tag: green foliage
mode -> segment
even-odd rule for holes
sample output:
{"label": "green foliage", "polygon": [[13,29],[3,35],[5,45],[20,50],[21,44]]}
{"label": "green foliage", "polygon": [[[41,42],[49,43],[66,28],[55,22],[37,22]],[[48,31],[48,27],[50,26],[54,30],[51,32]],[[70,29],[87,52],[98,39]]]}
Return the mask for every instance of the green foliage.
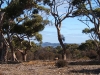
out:
{"label": "green foliage", "polygon": [[[37,5],[33,0],[15,0],[17,1],[13,0],[15,1],[11,0],[11,1],[8,6],[3,9],[2,11],[6,12],[6,17],[7,21],[9,18],[13,21],[16,17],[16,21],[20,23],[21,22],[23,23],[19,25],[21,25],[25,24],[29,26],[30,28],[33,24],[34,26],[34,29],[33,30],[37,28],[35,26],[38,26],[38,28],[37,27],[38,30],[36,30],[38,33],[39,27],[40,28],[43,28],[39,30],[42,30],[43,30],[44,26],[41,25],[43,25],[42,21],[43,21],[42,17],[39,15],[34,15],[39,13],[38,12],[41,10],[42,11],[46,11],[46,13],[48,11],[48,13],[50,12],[47,10],[50,10],[46,8],[45,8],[42,6]],[[33,12],[29,14],[31,15],[27,15],[26,13],[26,10],[29,10],[31,12]],[[21,15],[23,15],[24,13],[24,17],[21,17]],[[5,22],[8,24],[9,26],[9,22]],[[15,31],[16,26],[14,29]],[[15,24],[18,25],[20,24]],[[8,25],[4,26],[5,27]],[[24,30],[23,28],[22,30]],[[39,26],[40,25],[40,27]]]}
{"label": "green foliage", "polygon": [[75,10],[72,14],[72,15],[76,16],[80,16],[83,15],[81,16],[88,15],[89,15],[89,10],[85,8],[85,5],[80,5],[77,10]]}
{"label": "green foliage", "polygon": [[[7,6],[2,8],[2,11],[6,12],[5,13],[5,22],[4,20],[2,29],[4,34],[8,36],[6,37],[11,41],[13,39],[8,38],[8,37],[12,37],[13,34],[14,35],[19,35],[17,36],[21,39],[25,37],[29,37],[25,39],[34,38],[35,36],[35,40],[36,40],[40,42],[42,42],[42,35],[38,33],[38,32],[43,30],[45,26],[46,25],[50,22],[48,20],[44,20],[42,16],[40,15],[39,14],[40,11],[44,11],[44,13],[49,13],[49,9],[44,7],[45,6],[38,5],[38,2],[37,2],[33,0],[13,0],[9,1],[9,2]],[[12,35],[10,35],[11,33]],[[18,39],[17,41],[19,41]]]}
{"label": "green foliage", "polygon": [[87,56],[83,56],[82,58],[81,56],[81,60],[89,60],[91,59]]}
{"label": "green foliage", "polygon": [[58,46],[56,47],[57,51],[58,52],[62,50],[62,47],[60,46]]}
{"label": "green foliage", "polygon": [[51,51],[45,50],[44,48],[44,51],[42,47],[41,50],[36,50],[34,53],[34,59],[37,60],[53,60],[55,58],[55,54]]}
{"label": "green foliage", "polygon": [[79,54],[81,54],[80,50],[74,50],[73,53],[73,58],[79,59],[81,55]]}
{"label": "green foliage", "polygon": [[22,22],[24,23],[22,24],[25,29],[24,30],[24,35],[26,32],[26,35],[31,36],[33,36],[35,33],[43,30],[45,25],[42,23],[43,21],[42,17],[39,15],[34,15],[32,20],[30,19],[27,20],[26,18],[26,21]]}
{"label": "green foliage", "polygon": [[12,39],[12,44],[14,48],[21,48],[21,42],[25,40],[24,39],[16,37],[17,36],[13,36]]}
{"label": "green foliage", "polygon": [[26,32],[23,30],[25,30],[24,26],[20,25],[16,25],[11,29],[10,33],[16,33],[21,34]]}
{"label": "green foliage", "polygon": [[42,7],[43,6],[39,6],[37,7],[40,11],[44,10],[48,15],[50,13],[50,9]]}
{"label": "green foliage", "polygon": [[100,17],[100,13],[99,15],[100,11],[100,8],[97,8],[93,10],[93,13],[98,17]]}
{"label": "green foliage", "polygon": [[32,5],[33,1],[31,0],[15,0],[17,1],[13,0],[15,1],[11,0],[10,4],[3,10],[5,11],[7,16],[13,19],[19,16],[24,13],[23,11],[24,9],[28,9],[32,7]]}
{"label": "green foliage", "polygon": [[[87,27],[92,27],[88,23],[92,22],[91,23],[95,26],[93,28],[88,30],[88,29],[83,30],[83,32],[87,34],[90,33],[94,34],[94,36],[94,38],[92,35],[93,39],[94,39],[95,36],[96,40],[97,39],[99,38],[100,40],[100,36],[98,35],[100,35],[99,31],[100,19],[99,21],[100,16],[99,12],[100,14],[100,5],[99,7],[100,1],[98,0],[93,1],[91,0],[73,0],[72,3],[76,8],[76,9],[73,13],[74,16],[81,16],[81,17],[79,20],[85,24],[89,26]],[[84,20],[82,17],[85,17]]]}
{"label": "green foliage", "polygon": [[44,4],[45,6],[45,4],[49,4],[50,2],[50,0],[43,0]]}
{"label": "green foliage", "polygon": [[85,43],[81,43],[81,45],[79,47],[80,50],[95,50],[96,48],[95,41],[91,40],[87,40]]}
{"label": "green foliage", "polygon": [[59,67],[57,68],[66,67],[68,64],[66,60],[65,60],[58,60],[55,64],[55,66]]}
{"label": "green foliage", "polygon": [[96,51],[95,50],[91,50],[87,52],[87,56],[91,59],[96,59],[98,55]]}
{"label": "green foliage", "polygon": [[87,0],[72,0],[72,4],[75,6],[76,5],[78,5],[85,2]]}
{"label": "green foliage", "polygon": [[35,37],[36,40],[41,42],[42,44],[42,35],[37,33],[36,32]]}
{"label": "green foliage", "polygon": [[87,34],[91,32],[91,30],[87,28],[85,28],[82,32],[82,33],[86,33]]}
{"label": "green foliage", "polygon": [[67,44],[66,47],[66,49],[71,50],[73,50],[78,49],[79,45],[77,44]]}
{"label": "green foliage", "polygon": [[96,29],[94,28],[88,29],[90,28],[86,28],[82,30],[82,33],[89,34],[93,33],[96,34]]}

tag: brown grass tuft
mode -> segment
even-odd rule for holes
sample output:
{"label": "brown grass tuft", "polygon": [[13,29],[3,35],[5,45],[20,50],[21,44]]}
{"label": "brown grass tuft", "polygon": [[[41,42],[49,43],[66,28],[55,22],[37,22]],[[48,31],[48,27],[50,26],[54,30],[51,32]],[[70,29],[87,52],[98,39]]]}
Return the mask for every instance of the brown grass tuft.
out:
{"label": "brown grass tuft", "polygon": [[49,65],[54,66],[55,64],[55,62],[53,61],[42,61],[36,60],[38,61],[34,60],[36,61],[23,62],[22,64],[29,65],[41,65],[45,66]]}
{"label": "brown grass tuft", "polygon": [[1,72],[0,70],[0,75],[5,75]]}

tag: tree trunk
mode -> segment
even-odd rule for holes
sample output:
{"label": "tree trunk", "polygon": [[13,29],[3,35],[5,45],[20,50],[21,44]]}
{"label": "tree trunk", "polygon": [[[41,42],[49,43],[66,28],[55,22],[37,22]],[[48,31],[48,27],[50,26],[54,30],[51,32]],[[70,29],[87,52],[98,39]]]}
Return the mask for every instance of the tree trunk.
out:
{"label": "tree trunk", "polygon": [[1,54],[0,59],[2,62],[7,62],[7,54],[8,52],[7,47],[4,42],[0,42],[0,50]]}
{"label": "tree trunk", "polygon": [[27,50],[25,50],[23,56],[24,54],[23,59],[25,61],[27,61]]}
{"label": "tree trunk", "polygon": [[58,36],[58,38],[59,42],[63,49],[62,52],[62,58],[63,60],[67,60],[66,55],[66,48],[63,42],[62,37],[60,31],[60,30],[56,25]]}
{"label": "tree trunk", "polygon": [[7,58],[8,50],[6,48],[5,56],[4,57],[4,61],[7,62],[8,61]]}
{"label": "tree trunk", "polygon": [[5,43],[4,40],[2,33],[2,29],[4,17],[5,12],[1,12],[0,10],[0,50],[1,54],[0,59],[2,61],[4,61],[5,56],[6,48],[4,48]]}
{"label": "tree trunk", "polygon": [[7,62],[7,56],[8,50],[8,46],[4,43],[3,47],[4,53],[4,62]]}
{"label": "tree trunk", "polygon": [[7,46],[5,42],[4,38],[1,31],[0,32],[0,50],[1,54],[0,59],[2,62],[7,62]]}
{"label": "tree trunk", "polygon": [[62,56],[63,60],[67,60],[66,55],[66,50],[64,48],[63,51]]}
{"label": "tree trunk", "polygon": [[12,58],[14,59],[11,61],[15,61],[19,62],[16,56],[15,52],[11,53],[13,54]]}
{"label": "tree trunk", "polygon": [[3,49],[3,44],[0,39],[0,53],[1,51],[0,55],[0,59],[2,62],[3,58],[3,52],[4,54]]}
{"label": "tree trunk", "polygon": [[12,56],[11,60],[14,61],[15,61],[19,62],[14,51],[14,47],[13,49],[12,45],[10,45],[11,51],[11,58]]}
{"label": "tree trunk", "polygon": [[27,61],[27,50],[19,50],[19,49],[17,50],[21,53],[23,61]]}
{"label": "tree trunk", "polygon": [[25,61],[26,63],[27,59],[27,54],[24,54],[23,57],[23,61]]}
{"label": "tree trunk", "polygon": [[12,45],[11,38],[8,32],[7,34],[9,46],[11,50],[11,61],[15,61],[19,62],[14,51],[14,47]]}
{"label": "tree trunk", "polygon": [[[98,59],[100,62],[100,47],[99,43],[95,43],[97,48]],[[98,27],[96,30],[97,36],[98,34],[99,41],[100,43],[100,35],[99,24]]]}

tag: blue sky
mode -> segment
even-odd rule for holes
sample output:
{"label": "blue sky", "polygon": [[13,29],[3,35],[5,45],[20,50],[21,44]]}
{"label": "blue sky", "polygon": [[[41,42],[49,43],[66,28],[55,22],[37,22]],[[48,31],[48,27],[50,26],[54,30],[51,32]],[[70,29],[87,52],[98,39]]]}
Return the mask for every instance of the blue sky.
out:
{"label": "blue sky", "polygon": [[[76,19],[78,18],[69,18],[65,19],[62,23],[61,35],[62,34],[63,34],[65,38],[65,43],[79,43],[77,44],[84,42],[85,42],[85,41],[90,39],[89,35],[83,34],[82,31],[84,28],[89,28],[87,26],[78,20]],[[41,33],[43,37],[43,42],[60,43],[59,42],[57,38],[57,31],[54,25],[52,26],[47,25],[43,31],[39,33]],[[68,8],[68,4],[67,6],[68,2],[66,5],[66,3],[62,5],[60,2],[59,4],[61,4],[58,8],[58,14],[61,15],[67,12],[66,8]],[[93,27],[93,25],[89,23],[89,26],[92,27]]]}
{"label": "blue sky", "polygon": [[[89,36],[89,35],[84,34],[83,35],[82,30],[87,27],[86,25],[81,22],[76,19],[78,18],[69,18],[65,20],[64,20],[62,24],[61,33],[62,34],[64,35],[65,39],[65,43],[80,43],[84,42],[89,39],[90,39]],[[54,25],[50,26],[51,25],[47,25],[44,30],[40,32],[42,34],[43,38],[43,42],[60,43],[59,42],[57,38],[57,31]],[[66,10],[62,8],[64,8],[66,4],[61,6],[60,6],[58,10],[59,10],[59,14],[61,14],[65,12]],[[6,4],[5,4],[1,7],[5,7]]]}
{"label": "blue sky", "polygon": [[[78,18],[69,18],[63,21],[61,30],[61,34],[63,34],[65,38],[65,43],[80,43],[84,42],[89,39],[90,39],[89,35],[83,34],[82,31],[84,28],[87,28],[87,26],[81,22],[76,19]],[[54,25],[51,26],[47,25],[43,31],[39,33],[41,33],[43,37],[43,42],[60,43],[59,42],[57,38],[57,33],[56,29]],[[92,25],[91,26],[92,28]]]}

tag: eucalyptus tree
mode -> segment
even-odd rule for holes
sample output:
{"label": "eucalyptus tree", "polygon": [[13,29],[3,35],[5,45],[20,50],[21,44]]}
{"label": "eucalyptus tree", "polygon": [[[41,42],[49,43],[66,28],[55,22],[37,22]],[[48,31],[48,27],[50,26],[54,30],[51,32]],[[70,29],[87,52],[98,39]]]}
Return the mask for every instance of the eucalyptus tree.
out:
{"label": "eucalyptus tree", "polygon": [[88,29],[90,28],[86,28],[82,30],[82,33],[88,34],[91,39],[96,40],[98,39],[96,35],[95,30],[94,28]]}
{"label": "eucalyptus tree", "polygon": [[[100,32],[99,34],[100,30],[100,23],[98,22],[100,22],[99,18],[100,20],[99,11],[100,13],[100,9],[99,6],[100,8],[99,3],[100,5],[99,0],[92,1],[90,0],[73,0],[72,3],[76,8],[76,9],[73,14],[73,15],[78,16],[79,16],[78,19],[78,20],[87,25],[88,28],[84,29],[83,32],[84,33],[89,33],[96,34],[98,39],[100,40],[100,35],[99,37]],[[94,27],[91,28],[91,23],[92,23]]]}
{"label": "eucalyptus tree", "polygon": [[84,50],[87,51],[90,50],[88,51],[92,50],[96,50],[96,47],[95,42],[98,42],[99,45],[99,42],[95,40],[86,40],[86,42],[85,43],[81,43],[81,45],[79,47],[80,50]]}
{"label": "eucalyptus tree", "polygon": [[[0,7],[1,5],[0,18],[0,30],[2,30],[0,38],[1,37],[6,38],[2,36],[5,35],[7,39],[6,42],[5,41],[5,45],[6,43],[7,42],[11,50],[12,54],[12,58],[14,61],[14,49],[12,41],[13,40],[13,36],[15,36],[19,38],[20,44],[24,38],[24,40],[27,39],[29,43],[31,43],[29,42],[33,39],[32,38],[40,42],[42,41],[42,35],[38,33],[40,32],[38,31],[42,31],[47,23],[49,22],[48,20],[44,20],[42,16],[40,15],[40,11],[43,12],[41,11],[45,11],[45,13],[47,13],[50,11],[46,8],[43,8],[45,7],[39,5],[37,1],[37,0],[36,1],[32,0],[1,0],[0,4],[1,3]],[[1,39],[4,43],[5,39]]]}
{"label": "eucalyptus tree", "polygon": [[[70,0],[44,0],[44,4],[47,4],[50,8],[50,13],[51,15],[54,19],[54,24],[57,31],[58,39],[59,42],[63,50],[62,51],[62,57],[65,61],[66,59],[66,48],[64,43],[65,39],[65,38],[61,33],[62,22],[67,18],[72,17],[72,13],[74,8],[73,9],[73,5],[72,5]],[[65,11],[64,12],[64,10],[65,10]],[[67,22],[66,21],[66,23],[67,23]]]}
{"label": "eucalyptus tree", "polygon": [[1,0],[0,3],[0,60],[5,61],[6,61],[6,57],[7,49],[7,43],[4,38],[2,31],[3,22],[4,18],[5,12],[4,13],[1,9],[2,3],[3,5],[3,0]]}
{"label": "eucalyptus tree", "polygon": [[[74,7],[75,5],[76,9],[73,14],[73,15],[78,16],[79,16],[79,21],[80,21],[88,26],[89,30],[91,30],[91,25],[93,25],[94,30],[94,34],[96,34],[95,37],[96,35],[96,40],[99,40],[100,42],[100,13],[99,15],[100,11],[100,0],[73,0],[72,3]],[[100,53],[99,48],[100,48],[99,44],[96,44],[99,55],[100,55]]]}
{"label": "eucalyptus tree", "polygon": [[[28,61],[26,60],[27,56],[27,52],[29,51],[33,52],[33,49],[35,49],[37,45],[32,41],[30,42],[27,40],[20,39],[20,41],[18,37],[14,36],[12,41],[12,45],[16,50],[20,52],[22,56],[22,60],[24,61]],[[31,47],[30,45],[31,42]],[[17,59],[17,58],[16,57],[16,59]]]}

